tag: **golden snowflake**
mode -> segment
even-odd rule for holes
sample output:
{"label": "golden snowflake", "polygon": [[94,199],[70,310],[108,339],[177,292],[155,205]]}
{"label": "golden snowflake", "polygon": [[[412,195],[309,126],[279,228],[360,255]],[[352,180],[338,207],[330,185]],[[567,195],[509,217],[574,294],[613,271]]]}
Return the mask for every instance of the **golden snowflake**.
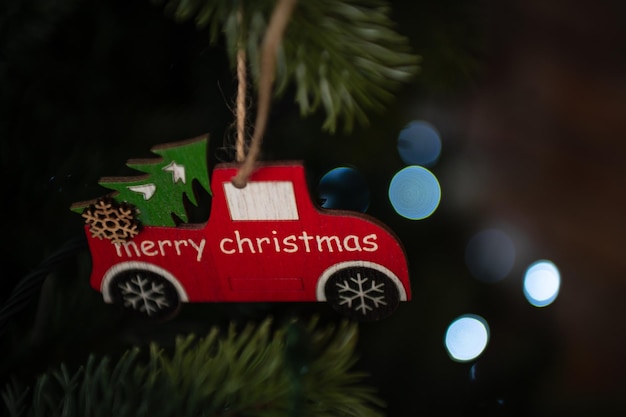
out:
{"label": "golden snowflake", "polygon": [[140,230],[140,223],[136,218],[137,210],[135,206],[125,203],[118,203],[114,200],[110,198],[101,198],[84,210],[82,216],[90,227],[90,231],[93,237],[110,239],[112,243],[123,243],[127,241],[138,234]]}

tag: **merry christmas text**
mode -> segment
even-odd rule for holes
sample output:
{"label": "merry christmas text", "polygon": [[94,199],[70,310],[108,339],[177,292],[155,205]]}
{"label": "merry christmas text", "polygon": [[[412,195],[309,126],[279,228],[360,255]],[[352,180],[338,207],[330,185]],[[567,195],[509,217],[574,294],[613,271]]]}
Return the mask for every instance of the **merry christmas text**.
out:
{"label": "merry christmas text", "polygon": [[299,234],[292,234],[285,237],[279,237],[277,232],[274,229],[271,236],[253,237],[242,236],[238,230],[235,230],[233,237],[225,237],[220,240],[219,247],[221,252],[228,255],[247,253],[281,252],[290,253],[294,253],[302,250],[306,252],[310,252],[314,251],[321,252],[353,252],[360,251],[373,252],[378,250],[377,238],[377,234],[370,234],[362,237],[355,235],[348,235],[342,238],[335,235],[328,236],[324,235],[313,235],[303,231]]}
{"label": "merry christmas text", "polygon": [[[240,254],[261,254],[271,252],[279,253],[314,252],[376,252],[379,248],[377,234],[371,234],[360,236],[352,234],[344,236],[308,234],[305,230],[298,234],[291,234],[287,236],[279,237],[277,231],[272,231],[270,236],[255,237],[243,236],[239,230],[234,230],[232,237],[223,237],[218,244],[220,252],[227,255]],[[207,241],[203,238],[197,241],[188,237],[188,239],[171,239],[132,241],[114,245],[118,257],[129,257],[180,256],[186,253],[195,255],[196,261],[201,262]]]}
{"label": "merry christmas text", "polygon": [[197,243],[192,239],[185,239],[171,240],[165,239],[156,241],[150,240],[145,240],[138,243],[132,241],[121,244],[115,244],[116,252],[118,257],[122,257],[124,254],[128,257],[141,257],[142,255],[150,257],[155,256],[164,256],[172,254],[180,256],[183,251],[187,252],[191,250],[195,251],[197,262],[201,261],[203,253],[206,243],[206,239],[202,239]]}

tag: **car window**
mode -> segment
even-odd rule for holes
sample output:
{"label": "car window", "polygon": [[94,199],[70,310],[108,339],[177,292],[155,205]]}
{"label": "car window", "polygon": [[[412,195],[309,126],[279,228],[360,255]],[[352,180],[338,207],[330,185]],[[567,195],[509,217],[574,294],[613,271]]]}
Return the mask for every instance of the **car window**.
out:
{"label": "car window", "polygon": [[264,181],[254,182],[250,181],[245,187],[240,189],[235,187],[229,182],[224,182],[224,190],[231,218],[234,221],[282,220],[298,220],[299,218],[292,181]]}

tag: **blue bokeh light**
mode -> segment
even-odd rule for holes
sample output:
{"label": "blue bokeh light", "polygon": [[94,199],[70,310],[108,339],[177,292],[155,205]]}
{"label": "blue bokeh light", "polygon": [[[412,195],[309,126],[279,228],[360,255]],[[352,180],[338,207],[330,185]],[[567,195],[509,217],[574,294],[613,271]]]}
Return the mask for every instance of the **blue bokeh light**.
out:
{"label": "blue bokeh light", "polygon": [[442,146],[440,136],[436,128],[429,123],[424,121],[412,121],[404,129],[400,131],[398,138],[398,151],[402,160],[408,165],[419,165],[427,167],[434,165],[437,161],[440,155]]}
{"label": "blue bokeh light", "polygon": [[474,235],[469,241],[466,248],[465,257],[466,264],[471,274],[478,280],[484,282],[496,282],[501,280],[509,274],[514,265],[516,253],[514,244],[511,238],[505,233],[498,229],[486,229]]}
{"label": "blue bokeh light", "polygon": [[556,266],[551,261],[545,260],[541,260],[530,265],[525,274],[523,285],[524,295],[530,304],[537,307],[544,307],[552,303],[558,296],[561,281],[560,274]]}
{"label": "blue bokeh light", "polygon": [[327,172],[321,179],[318,186],[318,194],[323,208],[349,210],[364,212],[368,209],[370,202],[370,192],[367,182],[360,172],[352,168],[346,167],[338,167]]}
{"label": "blue bokeh light", "polygon": [[438,181],[434,174],[425,168],[418,166],[409,166],[396,173],[392,179],[389,188],[389,199],[394,209],[399,215],[412,220],[418,220],[426,218],[433,214],[440,202],[441,196],[441,189]]}
{"label": "blue bokeh light", "polygon": [[490,337],[488,324],[485,319],[477,315],[467,314],[457,318],[449,325],[445,335],[445,346],[450,357],[455,361],[464,362],[470,361],[476,358],[483,352],[487,345]]}

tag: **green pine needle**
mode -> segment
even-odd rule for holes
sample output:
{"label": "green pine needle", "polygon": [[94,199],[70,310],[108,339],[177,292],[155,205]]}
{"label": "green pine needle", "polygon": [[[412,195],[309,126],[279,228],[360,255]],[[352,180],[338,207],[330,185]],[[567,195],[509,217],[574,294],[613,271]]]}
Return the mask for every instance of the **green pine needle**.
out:
{"label": "green pine needle", "polygon": [[116,361],[91,355],[82,368],[73,373],[64,365],[39,377],[32,392],[15,382],[6,386],[2,393],[6,414],[15,417],[45,416],[82,417],[116,416],[190,416],[309,416],[380,417],[382,405],[372,389],[361,384],[365,375],[352,371],[356,359],[354,355],[357,341],[357,326],[344,321],[337,327],[320,328],[315,320],[305,323],[293,322],[276,329],[270,319],[257,326],[249,325],[241,329],[231,326],[224,336],[215,327],[203,339],[192,335],[178,338],[171,352],[153,344],[143,353],[137,348],[129,350]]}
{"label": "green pine needle", "polygon": [[[298,2],[289,23],[277,58],[276,95],[282,95],[291,84],[295,86],[295,99],[303,116],[311,114],[322,107],[327,115],[322,128],[331,132],[336,131],[339,120],[343,120],[344,129],[350,132],[355,122],[366,125],[369,111],[381,111],[393,97],[394,92],[418,72],[419,57],[411,53],[407,38],[397,33],[389,16],[390,8],[385,0],[316,0]],[[260,48],[268,21],[275,2],[267,0],[242,0],[238,2],[227,0],[165,0],[165,11],[181,22],[193,19],[199,27],[208,28],[210,40],[215,43],[223,36],[231,63],[234,69],[238,44],[244,45],[253,79],[259,79]],[[242,23],[237,24],[238,4],[241,5]],[[164,0],[153,0],[160,4]]]}

